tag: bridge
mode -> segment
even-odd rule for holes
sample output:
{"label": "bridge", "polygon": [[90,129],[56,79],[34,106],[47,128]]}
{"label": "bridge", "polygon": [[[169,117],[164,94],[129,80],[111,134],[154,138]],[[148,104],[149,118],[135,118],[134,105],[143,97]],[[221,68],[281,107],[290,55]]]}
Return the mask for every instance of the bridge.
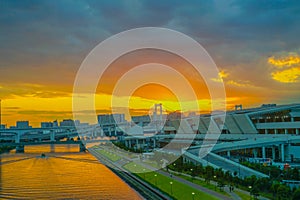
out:
{"label": "bridge", "polygon": [[16,152],[19,153],[23,153],[24,151],[24,147],[26,146],[39,145],[43,145],[47,144],[51,145],[60,144],[78,144],[79,146],[79,151],[82,152],[86,150],[85,146],[81,140],[73,141],[75,140],[69,140],[65,141],[49,141],[31,142],[22,142],[18,143],[12,142],[4,142],[0,143],[0,146],[16,146]]}
{"label": "bridge", "polygon": [[20,153],[24,152],[24,146],[32,145],[51,144],[49,145],[60,144],[79,144],[79,151],[86,151],[85,144],[89,143],[113,141],[113,139],[103,139],[103,137],[100,139],[92,139],[101,137],[101,131],[97,125],[89,125],[91,126],[74,127],[76,126],[64,127],[38,128],[30,128],[16,129],[18,128],[10,129],[0,129],[0,146],[16,146],[16,152]]}

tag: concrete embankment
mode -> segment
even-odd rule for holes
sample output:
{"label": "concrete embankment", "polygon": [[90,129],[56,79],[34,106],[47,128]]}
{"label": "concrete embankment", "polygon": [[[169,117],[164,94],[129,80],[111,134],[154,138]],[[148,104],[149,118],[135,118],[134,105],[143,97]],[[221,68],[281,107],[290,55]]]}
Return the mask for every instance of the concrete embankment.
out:
{"label": "concrete embankment", "polygon": [[114,164],[113,162],[103,156],[95,150],[93,149],[89,149],[89,152],[95,156],[99,161],[107,166],[112,171],[121,178],[129,185],[137,191],[140,195],[146,199],[155,200],[160,200],[162,199],[164,200],[173,199],[168,196],[162,193],[158,190],[154,188],[150,185],[129,172],[127,172],[119,166]]}

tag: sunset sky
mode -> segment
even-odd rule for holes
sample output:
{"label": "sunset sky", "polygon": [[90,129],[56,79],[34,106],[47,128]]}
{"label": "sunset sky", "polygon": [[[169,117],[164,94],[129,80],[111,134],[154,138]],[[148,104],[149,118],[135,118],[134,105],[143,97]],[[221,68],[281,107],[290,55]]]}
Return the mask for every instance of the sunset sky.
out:
{"label": "sunset sky", "polygon": [[[236,1],[232,0],[200,1],[153,1],[140,1],[136,0],[120,1],[105,0],[101,1],[86,0],[78,1],[28,1],[0,0],[0,99],[2,99],[2,123],[9,126],[20,120],[29,120],[32,126],[38,126],[40,121],[52,121],[56,119],[72,118],[72,97],[73,85],[77,71],[85,58],[92,49],[102,41],[115,34],[129,29],[141,27],[160,27],[169,28],[184,33],[200,43],[210,55],[218,67],[220,74],[212,82],[224,82],[227,98],[227,108],[232,109],[235,104],[241,104],[245,107],[259,106],[264,103],[272,103],[283,104],[300,102],[300,2],[296,0],[292,1],[276,0],[248,0]],[[130,54],[117,60],[106,73],[105,78],[99,84],[96,97],[96,105],[97,113],[104,113],[111,112],[110,104],[111,92],[120,74],[127,70],[126,66],[150,62],[154,57],[160,62],[167,64],[187,76],[196,93],[202,110],[209,111],[209,94],[204,83],[200,81],[201,77],[193,77],[193,72],[189,64],[173,55],[162,52],[143,51]],[[132,114],[140,114],[147,113],[150,107],[157,102],[162,102],[167,110],[172,111],[180,109],[176,95],[166,88],[151,84],[143,86],[136,90],[131,98],[130,107]],[[163,72],[153,72],[152,76],[163,75]],[[184,93],[184,89],[178,85],[178,90]]]}

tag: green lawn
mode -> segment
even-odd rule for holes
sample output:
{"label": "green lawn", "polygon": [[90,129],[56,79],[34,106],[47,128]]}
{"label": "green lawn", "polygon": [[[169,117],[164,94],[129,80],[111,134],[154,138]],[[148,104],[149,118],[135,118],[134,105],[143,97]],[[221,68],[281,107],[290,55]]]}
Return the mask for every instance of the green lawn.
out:
{"label": "green lawn", "polygon": [[[197,190],[193,188],[175,180],[169,177],[161,175],[161,174],[154,172],[148,172],[146,173],[137,173],[136,175],[143,179],[152,185],[157,187],[158,188],[162,191],[166,193],[170,196],[176,199],[182,199],[189,200],[187,199],[202,200],[211,200],[218,199],[218,198]],[[132,162],[127,164],[123,167],[130,171],[143,171],[144,168],[147,172],[149,170],[144,167],[134,163]]]}
{"label": "green lawn", "polygon": [[214,190],[219,193],[226,196],[230,196],[229,194],[224,191],[220,191],[218,187],[217,187],[213,184],[209,183],[209,184],[201,180],[195,179],[190,178],[192,177],[188,177],[183,175],[177,174],[176,176],[180,177],[196,184],[209,189],[212,190]]}
{"label": "green lawn", "polygon": [[152,166],[154,168],[159,169],[163,166],[157,164],[155,161],[149,160],[144,160],[142,161],[148,165]]}
{"label": "green lawn", "polygon": [[120,160],[121,158],[121,157],[115,154],[102,149],[100,150],[96,150],[97,152],[109,159],[114,162]]}
{"label": "green lawn", "polygon": [[136,158],[137,156],[136,154],[132,153],[129,152],[124,150],[112,147],[106,146],[102,146],[100,145],[96,146],[96,145],[90,148],[96,149],[103,150],[107,152],[115,152],[113,153],[120,156],[121,159],[121,157]]}

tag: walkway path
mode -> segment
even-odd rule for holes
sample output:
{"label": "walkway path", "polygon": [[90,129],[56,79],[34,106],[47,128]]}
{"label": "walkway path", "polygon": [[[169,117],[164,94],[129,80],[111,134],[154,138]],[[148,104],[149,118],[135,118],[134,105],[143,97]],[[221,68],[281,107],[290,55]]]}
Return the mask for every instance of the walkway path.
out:
{"label": "walkway path", "polygon": [[225,186],[224,190],[230,195],[232,199],[237,200],[241,200],[241,197],[239,196],[234,192],[230,192],[230,191],[228,186]]}
{"label": "walkway path", "polygon": [[[235,192],[230,192],[229,190],[229,186],[227,185],[226,184],[224,188],[225,192],[227,192],[231,197],[231,199],[237,200],[241,200],[241,196],[240,198]],[[250,193],[249,192],[235,187],[234,190],[237,191],[238,191],[245,194],[250,196]],[[191,175],[183,173],[170,170],[173,173],[178,174],[189,177],[193,177]],[[269,200],[268,198],[260,196],[260,197],[257,198],[260,200]],[[194,179],[201,180],[201,181],[205,181],[205,179],[200,177],[194,177]],[[213,185],[218,183],[214,182],[216,181],[211,180],[211,182]]]}
{"label": "walkway path", "polygon": [[[227,196],[223,195],[212,190],[206,188],[197,184],[196,184],[184,179],[177,176],[172,176],[173,179],[185,184],[196,189],[197,190],[199,190],[216,197],[223,200],[231,200],[231,198]],[[160,170],[157,172],[165,176],[169,176],[171,175],[167,172]]]}
{"label": "walkway path", "polygon": [[[237,200],[241,200],[241,199],[238,195],[233,192],[230,192],[229,190],[229,186],[225,185],[224,190],[227,193],[231,196],[231,199]],[[192,178],[192,176],[188,174],[183,173],[170,170],[173,174],[176,173],[174,174],[179,174],[184,176]],[[193,178],[204,182],[205,180],[204,178],[198,177],[193,177]],[[212,185],[217,185],[217,183],[216,182],[211,180],[210,183],[211,181]]]}

